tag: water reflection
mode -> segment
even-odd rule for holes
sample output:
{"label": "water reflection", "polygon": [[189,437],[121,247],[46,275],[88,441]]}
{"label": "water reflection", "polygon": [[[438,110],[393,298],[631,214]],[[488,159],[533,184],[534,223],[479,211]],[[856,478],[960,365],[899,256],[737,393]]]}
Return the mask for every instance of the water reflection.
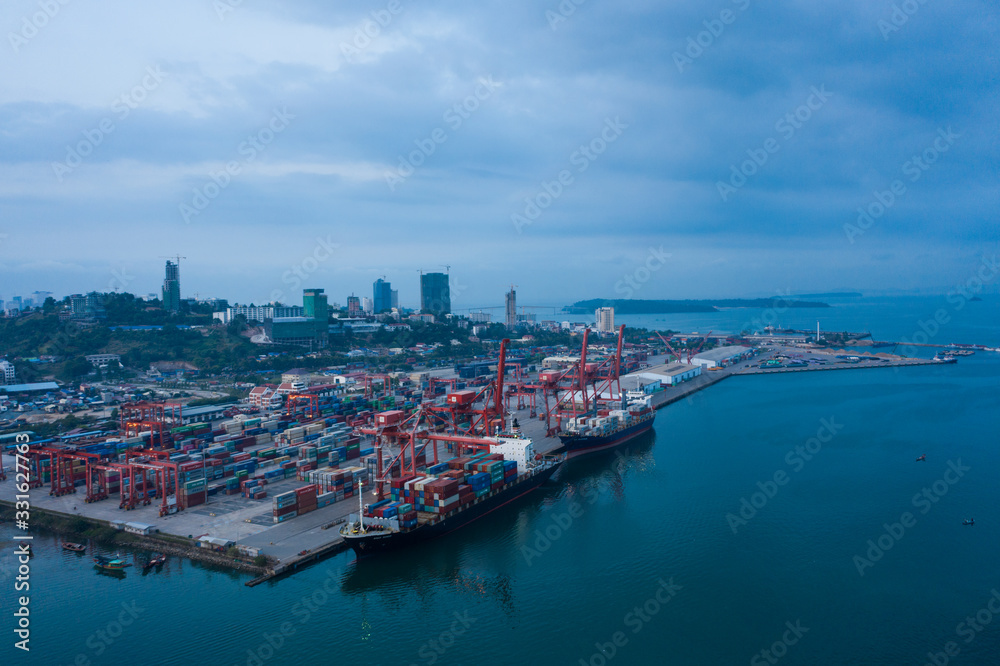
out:
{"label": "water reflection", "polygon": [[567,462],[555,477],[536,491],[453,533],[398,551],[352,561],[346,566],[341,579],[342,590],[349,595],[375,594],[392,607],[400,607],[411,602],[412,595],[425,602],[441,591],[492,600],[508,617],[514,617],[516,605],[512,593],[512,581],[525,561],[519,548],[533,531],[539,519],[547,516],[551,507],[568,499],[608,495],[616,502],[624,500],[629,474],[648,472],[656,466],[652,451],[656,433],[650,431],[617,449],[585,456]]}

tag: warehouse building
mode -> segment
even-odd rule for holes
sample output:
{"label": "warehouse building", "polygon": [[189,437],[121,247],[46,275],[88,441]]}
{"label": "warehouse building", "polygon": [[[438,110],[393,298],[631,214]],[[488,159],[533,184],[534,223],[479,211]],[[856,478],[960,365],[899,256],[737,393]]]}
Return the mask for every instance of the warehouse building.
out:
{"label": "warehouse building", "polygon": [[751,357],[754,349],[743,346],[734,345],[730,346],[721,347],[703,352],[698,354],[692,358],[691,363],[699,365],[707,368],[724,367]]}
{"label": "warehouse building", "polygon": [[694,378],[700,375],[702,370],[701,365],[689,365],[675,362],[662,366],[658,366],[648,371],[663,376],[665,385],[675,386],[680,383]]}
{"label": "warehouse building", "polygon": [[638,372],[629,374],[622,377],[621,384],[623,391],[641,391],[647,394],[655,393],[665,387],[675,386],[683,382],[695,378],[701,374],[703,368],[699,365],[689,365],[678,363],[669,363],[671,364],[660,365]]}
{"label": "warehouse building", "polygon": [[225,405],[210,405],[195,407],[182,407],[182,418],[178,419],[168,413],[167,417],[167,421],[173,424],[187,425],[215,420],[223,418],[226,410],[232,408],[231,404]]}

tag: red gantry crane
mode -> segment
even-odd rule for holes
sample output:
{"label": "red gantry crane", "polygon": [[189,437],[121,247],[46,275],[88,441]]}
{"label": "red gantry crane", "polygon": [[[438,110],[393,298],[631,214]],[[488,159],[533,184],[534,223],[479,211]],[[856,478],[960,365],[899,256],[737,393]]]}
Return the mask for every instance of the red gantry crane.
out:
{"label": "red gantry crane", "polygon": [[[392,410],[375,414],[375,427],[361,427],[358,432],[374,436],[375,442],[376,468],[375,480],[377,497],[384,496],[384,486],[391,476],[415,474],[427,445],[431,445],[434,465],[438,463],[436,442],[459,444],[457,454],[470,450],[477,451],[488,450],[492,441],[483,439],[502,430],[505,416],[503,405],[506,347],[510,340],[504,339],[501,343],[496,378],[480,391],[457,391],[448,395],[445,405],[423,406],[405,420],[403,411]],[[386,449],[399,447],[396,455],[386,455]],[[452,432],[435,432],[440,426]],[[475,408],[481,400],[483,407]]]}
{"label": "red gantry crane", "polygon": [[119,409],[119,431],[122,437],[127,438],[139,436],[148,431],[150,435],[149,445],[153,447],[164,448],[168,445],[165,438],[169,431],[167,427],[168,423],[179,424],[183,422],[182,405],[170,403],[160,403],[145,401],[126,403]]}
{"label": "red gantry crane", "polygon": [[[620,373],[625,326],[620,326],[615,351],[602,360],[588,362],[589,329],[584,331],[580,357],[575,366],[562,370],[543,371],[539,373],[539,383],[532,387],[542,392],[546,414],[538,416],[546,420],[547,436],[556,436],[562,429],[564,420],[571,419],[584,414],[601,411],[602,405],[619,403],[621,399]],[[550,407],[550,397],[553,401]]]}

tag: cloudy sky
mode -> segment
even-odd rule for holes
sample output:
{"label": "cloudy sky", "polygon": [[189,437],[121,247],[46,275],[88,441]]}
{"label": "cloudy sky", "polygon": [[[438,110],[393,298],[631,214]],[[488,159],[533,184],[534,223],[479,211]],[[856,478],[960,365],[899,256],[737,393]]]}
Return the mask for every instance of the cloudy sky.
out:
{"label": "cloudy sky", "polygon": [[507,285],[517,284],[520,303],[553,304],[594,297],[683,298],[771,295],[847,289],[942,291],[968,278],[998,247],[998,4],[992,0],[958,2],[687,0],[300,1],[244,0],[7,0],[0,26],[0,299],[36,290],[68,293],[119,288],[141,294],[159,291],[165,255],[182,255],[182,295],[260,302],[275,298],[299,303],[302,286],[322,287],[339,303],[351,293],[370,296],[372,281],[386,275],[406,305],[417,304],[418,272],[451,269],[454,309],[500,304]]}

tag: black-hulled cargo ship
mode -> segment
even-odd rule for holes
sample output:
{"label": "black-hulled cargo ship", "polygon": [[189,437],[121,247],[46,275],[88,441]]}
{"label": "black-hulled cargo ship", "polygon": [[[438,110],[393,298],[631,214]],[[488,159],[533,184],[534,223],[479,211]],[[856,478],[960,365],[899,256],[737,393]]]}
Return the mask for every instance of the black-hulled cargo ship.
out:
{"label": "black-hulled cargo ship", "polygon": [[[550,479],[565,459],[561,456],[536,456],[531,440],[516,433],[503,433],[486,439],[491,442],[490,453],[503,455],[503,462],[517,462],[516,473],[496,484],[467,496],[467,501],[443,499],[430,500],[445,506],[433,507],[440,513],[417,512],[418,519],[401,521],[399,517],[381,517],[361,514],[349,516],[349,522],[340,529],[340,534],[360,558],[407,547],[423,541],[450,533],[514,501],[536,489]],[[433,474],[406,482],[417,493],[439,480]]]}
{"label": "black-hulled cargo ship", "polygon": [[618,410],[612,410],[605,416],[590,415],[577,417],[569,420],[565,430],[559,435],[568,458],[612,448],[623,444],[652,429],[655,413],[651,405],[651,397],[635,395],[627,398],[627,406]]}

